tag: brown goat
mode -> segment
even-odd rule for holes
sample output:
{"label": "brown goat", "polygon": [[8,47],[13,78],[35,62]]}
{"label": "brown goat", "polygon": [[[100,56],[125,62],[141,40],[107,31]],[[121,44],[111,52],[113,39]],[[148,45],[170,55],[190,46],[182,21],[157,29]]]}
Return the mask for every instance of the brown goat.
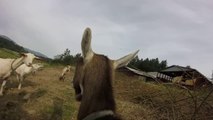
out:
{"label": "brown goat", "polygon": [[107,57],[103,55],[100,55],[96,54],[92,51],[91,44],[91,32],[90,28],[86,28],[84,32],[81,45],[82,49],[82,53],[83,57],[82,57],[78,60],[74,77],[73,82],[73,84],[75,91],[76,96],[76,100],[81,102],[79,110],[77,119],[80,120],[120,120],[120,119],[116,114],[116,107],[114,98],[113,93],[112,85],[113,75],[115,69],[126,65],[135,57],[138,52],[138,51],[135,52],[117,60],[111,60]]}

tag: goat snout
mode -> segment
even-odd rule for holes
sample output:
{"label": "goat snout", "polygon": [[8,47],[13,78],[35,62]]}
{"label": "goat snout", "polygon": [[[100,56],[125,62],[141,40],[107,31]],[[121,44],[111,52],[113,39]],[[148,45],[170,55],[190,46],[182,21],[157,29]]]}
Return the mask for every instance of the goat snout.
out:
{"label": "goat snout", "polygon": [[31,67],[32,67],[32,63],[30,63],[26,66]]}

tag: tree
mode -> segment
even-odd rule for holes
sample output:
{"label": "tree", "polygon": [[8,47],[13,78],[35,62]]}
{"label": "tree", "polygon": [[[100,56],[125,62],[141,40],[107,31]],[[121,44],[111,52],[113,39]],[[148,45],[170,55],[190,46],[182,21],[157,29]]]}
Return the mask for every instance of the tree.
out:
{"label": "tree", "polygon": [[129,64],[128,66],[142,70],[148,72],[160,71],[166,68],[167,66],[167,61],[165,60],[161,61],[160,62],[158,58],[152,59],[147,58],[143,60],[144,59],[139,59],[137,55]]}
{"label": "tree", "polygon": [[75,65],[77,61],[81,56],[81,55],[82,54],[78,53],[74,56],[70,54],[70,50],[68,49],[67,48],[64,52],[64,53],[57,55],[54,57],[53,63],[63,64],[64,65]]}

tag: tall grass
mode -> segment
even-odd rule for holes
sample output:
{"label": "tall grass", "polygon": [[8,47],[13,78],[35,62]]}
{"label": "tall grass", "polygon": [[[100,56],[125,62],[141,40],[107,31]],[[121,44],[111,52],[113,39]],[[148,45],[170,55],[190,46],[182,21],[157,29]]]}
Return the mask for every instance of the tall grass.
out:
{"label": "tall grass", "polygon": [[4,48],[0,48],[0,58],[16,58],[20,55],[18,53],[11,50],[10,50]]}
{"label": "tall grass", "polygon": [[[115,81],[115,88],[117,92],[118,98],[116,99],[128,101],[138,105],[137,107],[132,109],[138,109],[138,106],[142,106],[140,107],[144,108],[137,111],[141,111],[141,118],[137,117],[137,119],[155,119],[178,120],[186,120],[190,119],[195,120],[209,120],[213,119],[213,96],[212,94],[213,90],[212,86],[193,89],[189,89],[185,87],[174,84],[164,84],[156,82],[148,82],[142,81],[136,77],[130,77],[121,73],[117,73],[116,77],[117,81]],[[122,108],[120,111],[121,112],[125,111]],[[127,118],[130,116],[124,116]],[[125,113],[129,115],[126,111]],[[133,119],[132,117],[128,119]],[[132,111],[131,109],[128,111]]]}

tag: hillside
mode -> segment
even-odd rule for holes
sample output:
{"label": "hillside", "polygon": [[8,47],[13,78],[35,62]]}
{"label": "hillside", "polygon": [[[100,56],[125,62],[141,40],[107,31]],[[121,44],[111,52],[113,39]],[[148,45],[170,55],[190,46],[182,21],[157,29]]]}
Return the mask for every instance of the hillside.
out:
{"label": "hillside", "polygon": [[20,52],[26,52],[23,47],[19,45],[12,40],[10,38],[6,36],[0,35],[0,48],[5,48],[13,51]]}
{"label": "hillside", "polygon": [[4,48],[0,48],[0,58],[16,58],[20,55],[18,53],[11,50],[10,50]]}
{"label": "hillside", "polygon": [[32,53],[37,56],[43,58],[48,58],[47,56],[39,52],[26,48],[20,45],[19,45],[8,37],[3,35],[0,35],[0,48],[5,48],[3,52],[4,54],[5,55],[0,55],[0,57],[3,56],[3,58],[8,57],[12,57],[10,56],[5,56],[7,55],[6,51],[7,52],[6,48],[7,49],[9,50],[8,53],[9,51],[8,55],[12,55],[10,50],[11,50],[19,53],[22,52],[28,52]]}
{"label": "hillside", "polygon": [[47,56],[39,52],[26,48],[24,48],[26,51],[32,53],[37,56],[44,58],[49,58]]}

